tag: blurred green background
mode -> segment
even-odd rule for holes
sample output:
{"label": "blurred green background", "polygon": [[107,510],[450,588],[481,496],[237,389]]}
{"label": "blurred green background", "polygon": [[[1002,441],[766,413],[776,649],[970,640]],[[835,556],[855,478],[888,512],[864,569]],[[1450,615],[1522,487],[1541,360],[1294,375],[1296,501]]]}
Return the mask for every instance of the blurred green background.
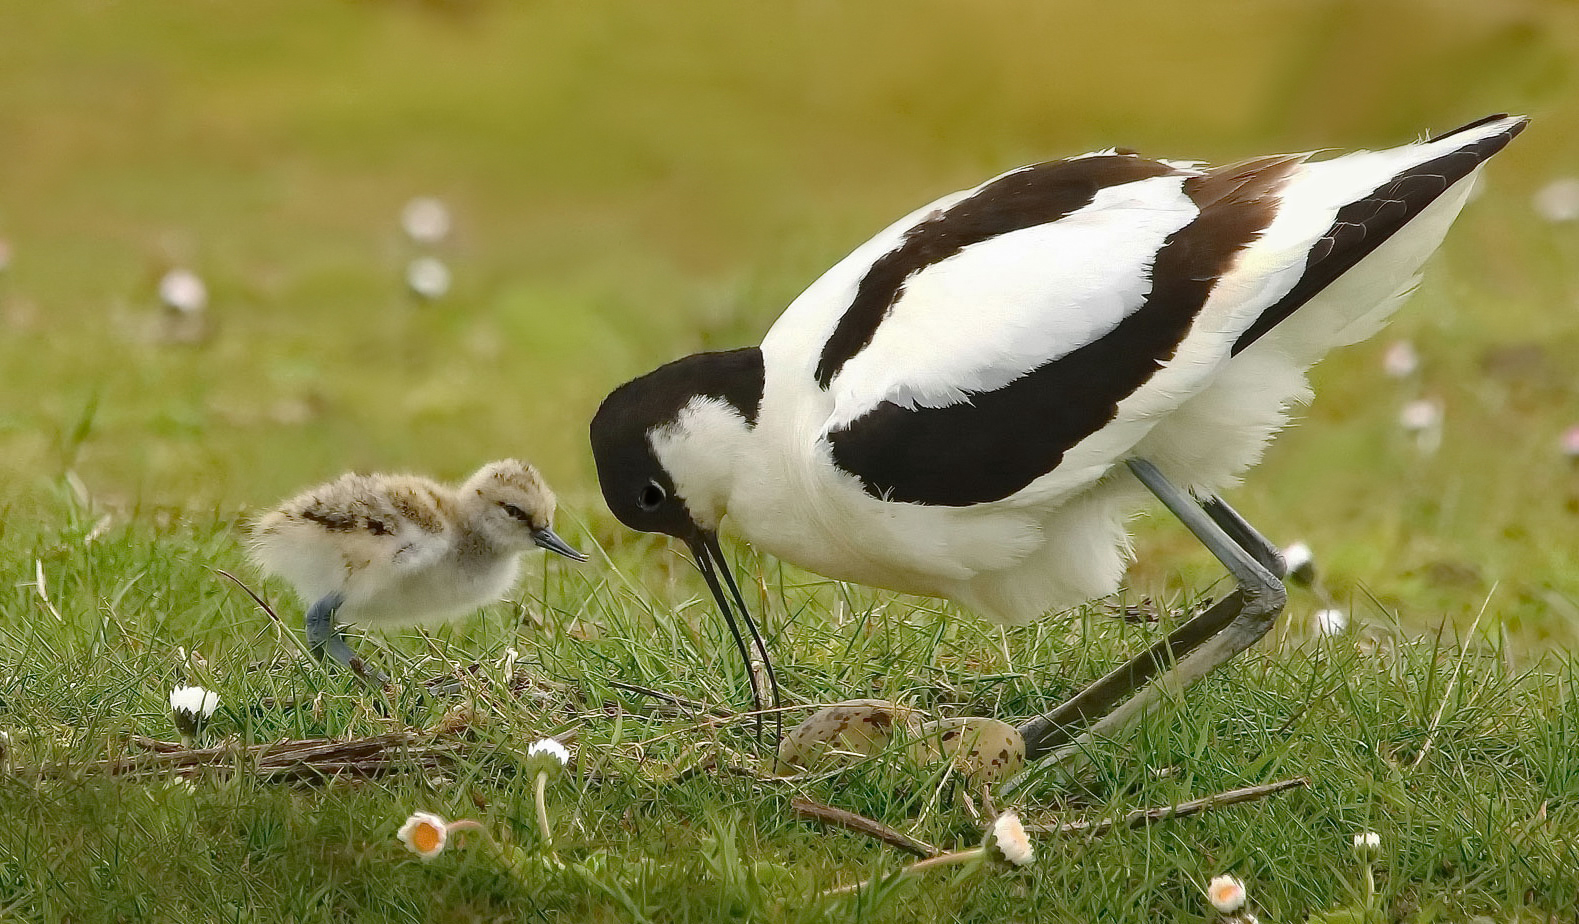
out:
{"label": "blurred green background", "polygon": [[[348,468],[418,470],[453,479],[503,454],[536,461],[597,542],[625,541],[598,499],[584,429],[600,397],[617,383],[684,352],[754,343],[801,287],[879,227],[919,204],[1013,166],[1117,144],[1160,156],[1224,161],[1270,151],[1390,146],[1500,110],[1529,112],[1536,124],[1491,166],[1486,184],[1390,332],[1317,367],[1317,403],[1235,498],[1277,540],[1309,539],[1341,599],[1373,596],[1417,624],[1470,619],[1488,598],[1501,621],[1532,639],[1568,638],[1579,623],[1579,477],[1558,442],[1579,411],[1579,223],[1544,220],[1531,205],[1536,190],[1579,169],[1579,4],[1525,0],[1365,0],[1361,2],[778,2],[281,2],[253,4],[0,0],[0,235],[13,253],[0,281],[0,543],[57,512],[66,480],[121,522],[194,512],[251,510]],[[419,252],[398,227],[404,202],[437,195],[453,210],[456,232],[434,249],[455,275],[447,298],[419,305],[404,288],[404,266]],[[1146,524],[1134,583],[1143,589],[1201,588],[1216,572],[1178,528]],[[209,335],[194,344],[167,337],[156,282],[176,266],[197,271],[210,288]],[[1398,429],[1399,407],[1424,395],[1445,407],[1442,449],[1422,455]],[[1424,362],[1406,384],[1384,376],[1379,357],[1394,338],[1411,338]]]}

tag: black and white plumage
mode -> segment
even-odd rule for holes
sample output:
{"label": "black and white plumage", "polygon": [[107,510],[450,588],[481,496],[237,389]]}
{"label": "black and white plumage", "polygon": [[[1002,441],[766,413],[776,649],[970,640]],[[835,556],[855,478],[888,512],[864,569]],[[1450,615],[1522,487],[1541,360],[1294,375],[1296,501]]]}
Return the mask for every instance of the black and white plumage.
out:
{"label": "black and white plumage", "polygon": [[[1274,155],[1217,168],[1108,151],[1021,168],[927,205],[885,229],[823,275],[789,306],[758,348],[689,356],[615,389],[591,424],[603,495],[616,515],[632,528],[670,533],[690,543],[727,616],[729,608],[712,575],[721,520],[759,548],[829,577],[955,600],[991,619],[1017,624],[1116,590],[1130,553],[1125,520],[1145,503],[1148,488],[1131,468],[1138,461],[1198,497],[1212,498],[1255,463],[1292,408],[1310,398],[1305,371],[1330,349],[1371,336],[1402,302],[1468,197],[1480,167],[1524,127],[1525,118],[1497,115],[1416,144],[1313,161],[1309,155]],[[1239,520],[1208,510],[1226,528]]]}

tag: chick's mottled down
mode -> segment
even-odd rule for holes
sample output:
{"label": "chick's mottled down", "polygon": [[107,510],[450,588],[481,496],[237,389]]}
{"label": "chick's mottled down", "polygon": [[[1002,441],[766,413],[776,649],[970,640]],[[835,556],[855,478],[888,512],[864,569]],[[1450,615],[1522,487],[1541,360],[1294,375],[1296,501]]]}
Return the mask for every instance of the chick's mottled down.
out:
{"label": "chick's mottled down", "polygon": [[309,645],[349,664],[350,654],[332,628],[335,621],[382,625],[396,625],[456,618],[505,596],[518,578],[520,554],[535,545],[582,562],[586,559],[551,530],[556,498],[535,468],[512,459],[487,464],[456,489],[413,475],[349,474],[296,496],[258,519],[252,530],[250,552],[260,571],[287,581],[309,606],[307,622]]}

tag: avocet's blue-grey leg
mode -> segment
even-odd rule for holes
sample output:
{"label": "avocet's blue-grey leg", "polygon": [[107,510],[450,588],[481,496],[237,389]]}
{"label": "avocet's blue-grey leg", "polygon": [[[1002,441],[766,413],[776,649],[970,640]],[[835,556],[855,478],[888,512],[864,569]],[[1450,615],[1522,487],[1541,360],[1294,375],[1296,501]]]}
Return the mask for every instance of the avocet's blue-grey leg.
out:
{"label": "avocet's blue-grey leg", "polygon": [[1136,477],[1173,512],[1233,575],[1238,585],[1233,592],[1141,654],[1105,676],[1056,709],[1024,724],[1019,729],[1026,743],[1027,757],[1033,759],[1099,737],[1110,736],[1131,724],[1169,688],[1181,690],[1259,640],[1271,628],[1287,597],[1279,576],[1284,564],[1276,549],[1225,503],[1214,497],[1203,505],[1167,480],[1153,464],[1139,459],[1127,463]]}
{"label": "avocet's blue-grey leg", "polygon": [[[1249,597],[1275,599],[1276,608],[1280,608],[1286,595],[1280,581],[1248,550],[1240,545],[1201,504],[1186,492],[1170,483],[1153,464],[1142,458],[1127,462],[1131,471],[1207,548],[1226,567]],[[1255,542],[1264,546],[1271,545],[1223,503],[1219,500],[1215,505],[1218,516],[1231,513],[1231,521],[1255,538]]]}
{"label": "avocet's blue-grey leg", "polygon": [[388,678],[353,651],[343,638],[334,622],[334,614],[345,600],[340,594],[332,593],[319,599],[308,609],[305,620],[305,628],[309,651],[320,659],[329,658],[349,668],[359,677],[378,687],[388,682]]}
{"label": "avocet's blue-grey leg", "polygon": [[1288,568],[1280,549],[1266,538],[1220,497],[1212,496],[1201,501],[1202,508],[1228,535],[1238,545],[1252,556],[1270,573],[1281,580],[1287,576]]}

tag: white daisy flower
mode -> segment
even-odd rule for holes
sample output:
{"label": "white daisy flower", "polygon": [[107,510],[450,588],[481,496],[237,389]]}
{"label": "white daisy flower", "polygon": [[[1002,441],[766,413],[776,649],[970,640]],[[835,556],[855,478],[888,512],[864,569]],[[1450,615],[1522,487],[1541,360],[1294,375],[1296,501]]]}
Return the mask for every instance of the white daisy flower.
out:
{"label": "white daisy flower", "polygon": [[1382,842],[1378,833],[1370,831],[1366,831],[1355,834],[1353,840],[1353,848],[1356,854],[1364,858],[1371,858],[1379,854]]}
{"label": "white daisy flower", "polygon": [[166,306],[174,311],[184,315],[197,315],[205,311],[208,304],[208,295],[205,283],[193,272],[184,268],[176,268],[168,271],[160,280],[158,286],[159,297]]}
{"label": "white daisy flower", "polygon": [[217,708],[219,701],[218,694],[199,686],[183,686],[172,689],[169,700],[172,710],[189,713],[203,719],[209,718]]}
{"label": "white daisy flower", "polygon": [[451,217],[448,209],[442,201],[433,197],[416,197],[407,202],[401,212],[401,226],[408,236],[414,243],[431,245],[439,243],[447,237],[451,228]]}
{"label": "white daisy flower", "polygon": [[165,780],[164,787],[167,791],[178,791],[188,794],[195,794],[197,789],[196,783],[192,779],[177,775],[172,775]]}
{"label": "white daisy flower", "polygon": [[1027,834],[1017,814],[1011,810],[999,815],[992,824],[985,845],[989,853],[1000,858],[1012,866],[1021,867],[1029,865],[1034,859],[1034,851]]}
{"label": "white daisy flower", "polygon": [[426,812],[414,812],[398,830],[397,837],[413,852],[425,860],[435,857],[446,848],[449,830],[448,824],[441,816]]}
{"label": "white daisy flower", "polygon": [[433,301],[444,297],[449,292],[452,280],[449,268],[438,257],[424,256],[413,260],[407,265],[406,282],[413,294],[425,300]]}
{"label": "white daisy flower", "polygon": [[1348,615],[1344,610],[1335,608],[1324,608],[1315,613],[1313,619],[1318,632],[1323,635],[1337,635],[1345,631],[1348,625]]}
{"label": "white daisy flower", "polygon": [[544,757],[550,758],[561,767],[567,766],[570,759],[570,753],[564,745],[555,739],[551,738],[545,738],[537,741],[530,745],[527,752],[529,759]]}
{"label": "white daisy flower", "polygon": [[1214,877],[1210,882],[1207,889],[1208,899],[1218,911],[1226,914],[1237,911],[1244,906],[1246,899],[1246,890],[1244,885],[1237,877],[1227,874]]}
{"label": "white daisy flower", "polygon": [[1579,220],[1579,178],[1571,177],[1563,177],[1551,181],[1539,189],[1533,196],[1532,204],[1536,212],[1548,222],[1557,223]]}
{"label": "white daisy flower", "polygon": [[1398,340],[1389,345],[1383,356],[1383,369],[1388,376],[1397,379],[1407,378],[1419,370],[1420,358],[1413,344],[1407,340]]}
{"label": "white daisy flower", "polygon": [[175,724],[179,732],[185,737],[189,738],[197,734],[216,710],[219,703],[219,695],[200,686],[181,686],[172,690],[169,697],[169,702]]}
{"label": "white daisy flower", "polygon": [[1579,460],[1579,425],[1574,425],[1565,430],[1560,441],[1561,450],[1564,456],[1570,459]]}
{"label": "white daisy flower", "polygon": [[1401,428],[1415,437],[1417,449],[1422,453],[1428,455],[1434,453],[1441,443],[1444,409],[1440,401],[1428,398],[1412,400],[1400,408],[1399,423]]}
{"label": "white daisy flower", "polygon": [[540,834],[545,845],[552,851],[552,833],[547,814],[546,795],[546,786],[550,771],[560,771],[569,763],[570,753],[563,744],[552,738],[543,738],[528,746],[527,759],[527,769],[535,771],[535,804]]}
{"label": "white daisy flower", "polygon": [[1314,580],[1315,570],[1314,556],[1310,547],[1304,541],[1297,541],[1281,551],[1289,577],[1299,584],[1308,585]]}
{"label": "white daisy flower", "polygon": [[1417,433],[1438,425],[1442,415],[1442,408],[1439,402],[1431,399],[1418,399],[1405,404],[1399,412],[1399,425],[1408,432]]}
{"label": "white daisy flower", "polygon": [[449,822],[437,814],[426,812],[413,812],[398,830],[397,837],[410,850],[425,860],[435,857],[446,848],[450,835],[463,830],[484,831],[483,825],[474,819],[461,819]]}

